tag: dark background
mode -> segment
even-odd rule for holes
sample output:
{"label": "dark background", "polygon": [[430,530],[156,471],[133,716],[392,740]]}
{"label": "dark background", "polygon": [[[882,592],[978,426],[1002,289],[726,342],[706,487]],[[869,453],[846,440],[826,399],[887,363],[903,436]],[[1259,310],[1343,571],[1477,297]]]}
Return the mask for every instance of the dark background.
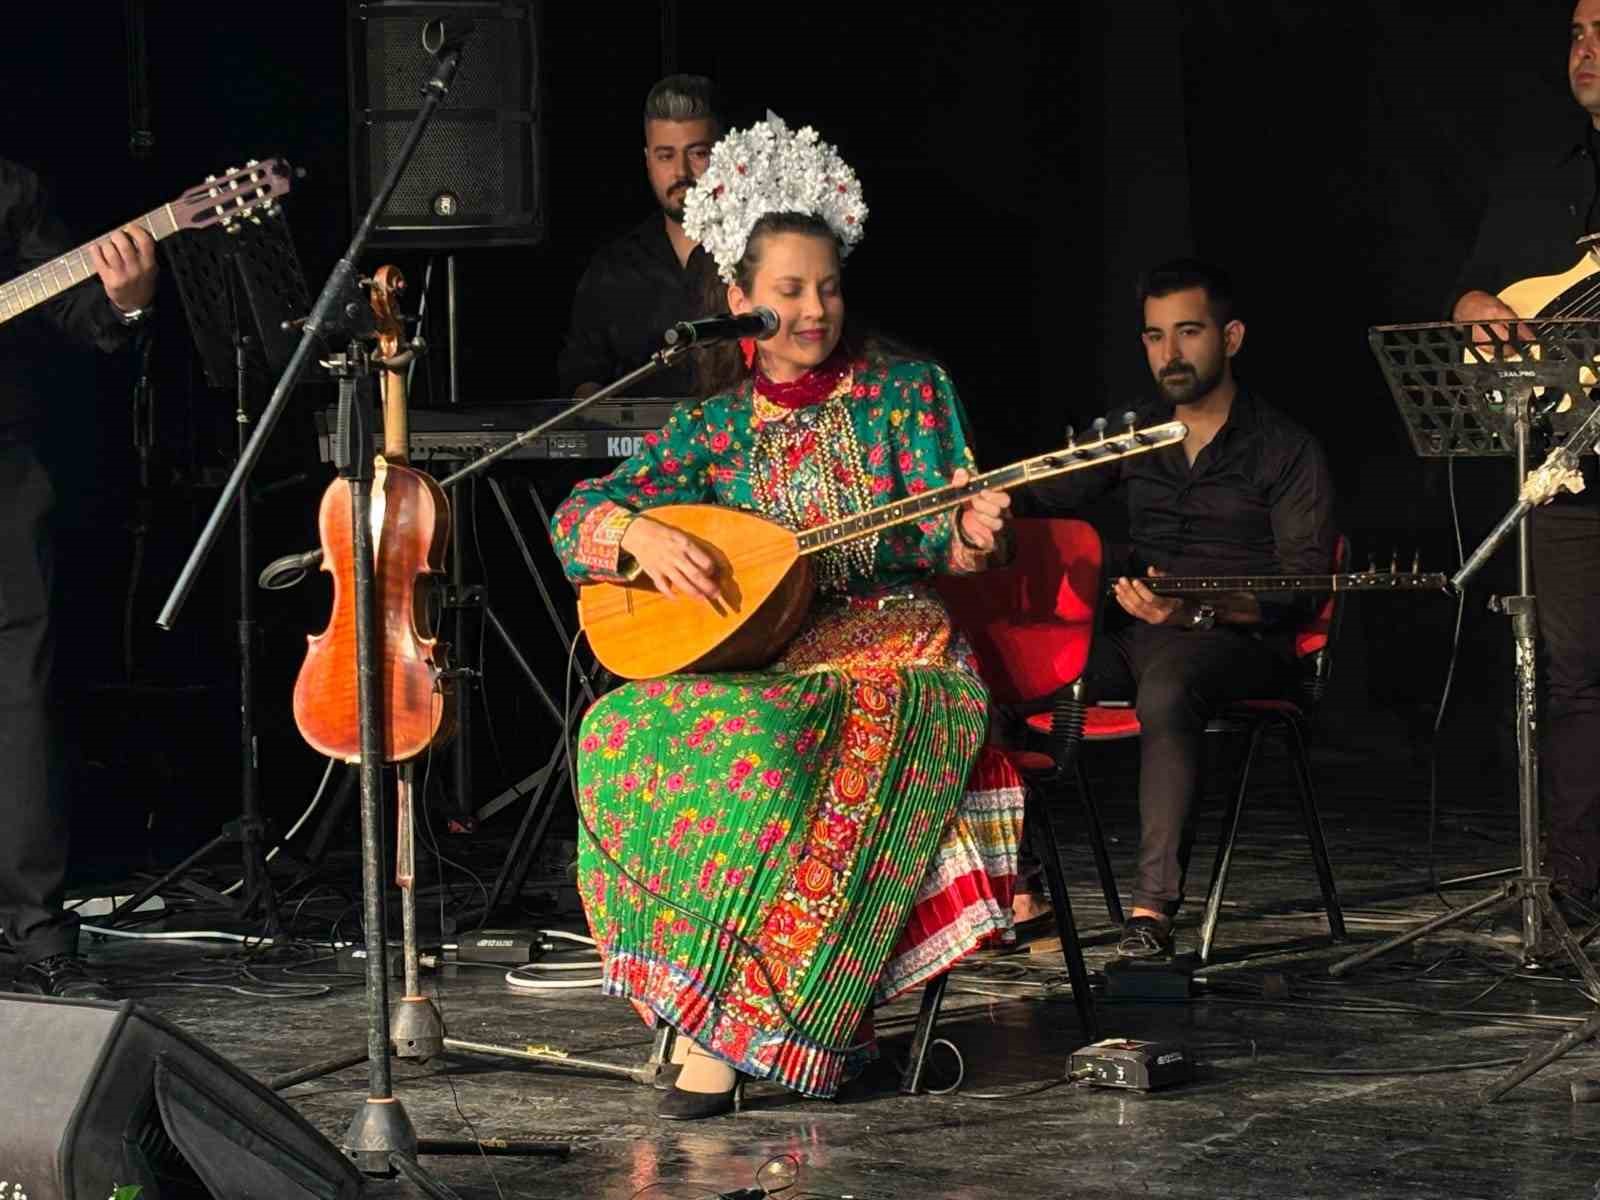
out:
{"label": "dark background", "polygon": [[[660,74],[687,69],[718,78],[741,125],[768,108],[831,139],[862,177],[873,213],[848,278],[852,309],[949,362],[990,465],[1033,451],[1148,386],[1131,293],[1139,269],[1172,253],[1195,251],[1228,264],[1240,279],[1249,333],[1241,373],[1324,439],[1341,493],[1340,519],[1361,560],[1419,549],[1436,570],[1454,565],[1445,465],[1415,458],[1365,345],[1369,325],[1437,318],[1471,240],[1498,157],[1519,140],[1560,145],[1580,128],[1563,76],[1567,3],[1491,0],[1475,5],[1150,0],[1147,4],[848,6],[804,10],[594,1],[540,6],[542,136],[550,235],[539,247],[461,251],[461,383],[467,403],[505,403],[554,395],[554,362],[577,273],[597,245],[651,210],[639,154],[641,99]],[[198,845],[237,802],[231,549],[214,557],[174,634],[157,631],[152,619],[213,500],[232,451],[232,396],[206,387],[169,281],[153,351],[158,430],[144,557],[135,563],[131,525],[140,508],[129,421],[131,360],[58,353],[41,361],[56,395],[50,450],[62,497],[63,666],[85,859],[126,866]],[[286,207],[313,294],[350,234],[345,8],[332,0],[283,0],[262,9],[146,4],[155,154],[131,157],[124,5],[82,5],[8,4],[2,154],[34,165],[54,183],[59,210],[83,237],[151,208],[209,171],[280,153],[307,170]],[[1350,607],[1334,701],[1334,742],[1356,749],[1398,730],[1421,749],[1442,682],[1454,609],[1446,600],[1377,598]],[[1446,750],[1446,787],[1508,791],[1508,634],[1481,599],[1511,579],[1504,555],[1469,602]],[[294,731],[287,702],[306,634],[326,620],[327,586],[263,595],[262,751],[269,812],[292,820],[321,768]],[[320,382],[297,396],[262,465],[258,561],[315,544],[314,508],[330,472],[317,461],[310,414],[331,397]],[[478,738],[479,802],[542,760],[554,729],[493,648],[484,658],[495,738]],[[481,502],[475,533],[497,607],[548,680],[560,678],[559,650],[490,505]],[[1460,462],[1454,476],[1469,548],[1512,499],[1508,463]],[[436,356],[412,394],[416,405],[442,402],[445,364]],[[397,262],[420,284],[427,256],[411,253],[369,259]],[[572,479],[558,470],[534,477],[552,501]]]}

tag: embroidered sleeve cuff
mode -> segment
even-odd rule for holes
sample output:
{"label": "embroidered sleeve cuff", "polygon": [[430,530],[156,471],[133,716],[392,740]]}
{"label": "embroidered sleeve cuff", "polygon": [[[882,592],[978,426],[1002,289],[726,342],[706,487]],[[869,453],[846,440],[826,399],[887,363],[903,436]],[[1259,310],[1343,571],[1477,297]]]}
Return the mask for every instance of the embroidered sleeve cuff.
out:
{"label": "embroidered sleeve cuff", "polygon": [[947,565],[947,574],[970,574],[982,571],[988,564],[988,556],[986,552],[968,546],[959,526],[961,509],[952,511],[950,519],[951,524]]}
{"label": "embroidered sleeve cuff", "polygon": [[636,515],[632,510],[610,501],[604,501],[589,512],[580,523],[575,558],[591,578],[617,581],[624,577],[619,563],[622,556],[620,544],[624,531]]}

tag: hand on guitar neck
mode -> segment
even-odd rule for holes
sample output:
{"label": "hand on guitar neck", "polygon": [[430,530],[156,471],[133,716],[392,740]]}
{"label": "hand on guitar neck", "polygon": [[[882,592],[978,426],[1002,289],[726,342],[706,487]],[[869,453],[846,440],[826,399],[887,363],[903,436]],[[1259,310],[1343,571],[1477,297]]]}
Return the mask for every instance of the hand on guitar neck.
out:
{"label": "hand on guitar neck", "polygon": [[143,309],[153,301],[157,282],[156,242],[145,229],[134,223],[90,245],[89,250],[97,274],[111,303],[121,312],[128,313]]}

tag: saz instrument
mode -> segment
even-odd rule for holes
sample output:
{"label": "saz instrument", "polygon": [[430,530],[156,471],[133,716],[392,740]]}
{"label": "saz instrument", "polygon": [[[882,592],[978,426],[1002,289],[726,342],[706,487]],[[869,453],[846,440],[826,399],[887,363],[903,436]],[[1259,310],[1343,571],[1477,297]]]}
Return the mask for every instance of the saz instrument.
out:
{"label": "saz instrument", "polygon": [[665,597],[642,575],[622,583],[588,583],[579,587],[578,606],[581,625],[600,664],[621,677],[637,679],[689,671],[713,671],[764,666],[773,661],[805,620],[815,587],[809,556],[959,506],[979,491],[1012,489],[1066,473],[1098,466],[1181,442],[1188,432],[1183,422],[1172,421],[1067,447],[982,474],[961,485],[948,485],[796,533],[763,516],[719,505],[670,505],[650,508],[643,515],[687,534],[714,559],[719,595],[713,600]]}
{"label": "saz instrument", "polygon": [[[171,201],[126,224],[140,224],[157,242],[182,230],[219,225],[231,232],[237,232],[239,220],[259,221],[259,213],[271,213],[278,197],[290,192],[290,168],[281,158],[262,162],[250,161],[241,169],[231,169],[190,189]],[[93,240],[0,285],[0,325],[19,316],[97,274],[90,248],[102,238]]]}
{"label": "saz instrument", "polygon": [[[375,460],[371,510],[374,546],[384,762],[404,762],[454,732],[454,689],[439,665],[445,651],[434,637],[422,582],[442,572],[449,533],[449,504],[434,479],[406,465],[408,440],[402,328],[393,300],[406,286],[399,269],[388,265],[376,271],[371,295],[383,372],[384,450]],[[361,759],[350,486],[340,477],[323,493],[318,521],[322,550],[321,568],[333,578],[333,610],[326,630],[308,638],[308,651],[294,688],[293,712],[304,739],[323,755],[351,763]]]}
{"label": "saz instrument", "polygon": [[1441,573],[1408,573],[1367,571],[1360,573],[1320,575],[1204,576],[1138,576],[1138,581],[1160,596],[1199,596],[1222,593],[1296,592],[1323,593],[1354,591],[1448,591],[1449,577]]}

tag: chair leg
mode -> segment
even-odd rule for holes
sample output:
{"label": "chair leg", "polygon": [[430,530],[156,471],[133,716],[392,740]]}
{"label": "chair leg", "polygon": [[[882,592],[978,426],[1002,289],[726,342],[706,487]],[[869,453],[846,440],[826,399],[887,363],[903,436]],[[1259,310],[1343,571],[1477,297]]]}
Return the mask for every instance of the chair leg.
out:
{"label": "chair leg", "polygon": [[1285,721],[1290,751],[1300,785],[1302,813],[1323,897],[1332,940],[1337,943],[1345,940],[1346,933],[1342,909],[1332,872],[1315,796],[1304,730],[1298,721]]}
{"label": "chair leg", "polygon": [[1100,1040],[1100,1034],[1092,992],[1061,863],[1058,845],[1046,809],[1034,788],[1028,787],[1026,795],[1024,825],[1025,833],[1034,841],[1034,852],[1043,864],[1058,935],[1067,967],[1084,1044]]}
{"label": "chair leg", "polygon": [[930,980],[924,987],[918,1016],[912,1037],[907,1065],[903,1074],[900,1088],[901,1094],[914,1095],[921,1089],[929,1049],[934,1039],[935,1028],[949,980],[949,973],[945,972]]}
{"label": "chair leg", "polygon": [[1251,772],[1265,729],[1265,722],[1258,722],[1253,727],[1240,775],[1223,821],[1217,855],[1206,899],[1202,921],[1199,959],[1202,964],[1209,963],[1228,873],[1241,819],[1243,803]]}
{"label": "chair leg", "polygon": [[1109,857],[1103,825],[1081,759],[1075,756],[1073,765],[1076,782],[1086,819],[1087,830],[1110,920],[1118,928],[1125,923],[1125,917]]}

